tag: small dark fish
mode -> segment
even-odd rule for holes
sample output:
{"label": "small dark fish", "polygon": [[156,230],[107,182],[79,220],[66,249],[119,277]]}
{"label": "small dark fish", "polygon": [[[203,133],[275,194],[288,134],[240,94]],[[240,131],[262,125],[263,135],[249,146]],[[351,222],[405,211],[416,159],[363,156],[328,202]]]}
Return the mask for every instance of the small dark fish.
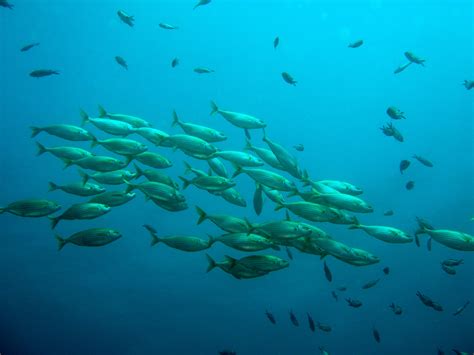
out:
{"label": "small dark fish", "polygon": [[453,314],[455,316],[456,316],[463,312],[467,307],[470,303],[470,301],[467,301],[464,305],[458,308]]}
{"label": "small dark fish", "polygon": [[324,271],[326,279],[330,282],[332,282],[332,274],[329,268],[326,263],[325,261],[324,264]]}
{"label": "small dark fish", "polygon": [[338,286],[337,290],[343,292],[347,290],[347,287],[343,286],[339,287]]}
{"label": "small dark fish", "polygon": [[159,23],[159,27],[163,28],[164,29],[171,30],[175,30],[179,28],[179,27],[165,23]]}
{"label": "small dark fish", "polygon": [[438,347],[437,352],[438,355],[445,355],[445,352],[441,349]]}
{"label": "small dark fish", "polygon": [[9,9],[13,9],[14,5],[9,3],[7,0],[0,0],[0,7],[4,7]]}
{"label": "small dark fish", "polygon": [[404,170],[405,171],[410,165],[410,161],[406,160],[402,160],[400,163],[399,168],[400,168],[400,172],[402,175]]}
{"label": "small dark fish", "polygon": [[381,280],[379,279],[374,279],[376,280],[372,280],[368,282],[362,286],[362,289],[368,289],[373,287]]}
{"label": "small dark fish", "polygon": [[313,332],[315,331],[315,323],[310,314],[308,312],[307,314],[308,322],[310,330]]}
{"label": "small dark fish", "polygon": [[298,327],[299,325],[299,323],[296,317],[293,312],[294,311],[290,311],[289,313],[291,322],[292,322],[294,326]]}
{"label": "small dark fish", "polygon": [[34,47],[38,46],[41,44],[39,43],[34,43],[26,45],[20,49],[21,52],[25,52],[33,48]]}
{"label": "small dark fish", "polygon": [[349,48],[356,48],[360,47],[363,43],[363,40],[358,40],[354,42],[353,42],[348,45]]}
{"label": "small dark fish", "polygon": [[267,310],[266,309],[265,313],[267,317],[272,324],[276,324],[276,320],[273,314]]}
{"label": "small dark fish", "polygon": [[414,158],[420,162],[422,164],[427,167],[433,167],[433,163],[427,159],[423,157],[416,155],[414,155],[413,158]]}
{"label": "small dark fish", "polygon": [[124,58],[123,58],[119,56],[115,56],[115,59],[118,64],[127,70],[128,70],[128,66]]}
{"label": "small dark fish", "polygon": [[289,247],[286,247],[286,251],[289,258],[289,259],[293,260],[293,256],[291,251]]}
{"label": "small dark fish", "polygon": [[432,249],[432,238],[430,237],[427,241],[427,247],[428,251],[431,251]]}
{"label": "small dark fish", "polygon": [[418,236],[419,235],[415,233],[414,235],[415,237],[415,242],[418,248],[419,246],[420,248],[420,241]]}
{"label": "small dark fish", "polygon": [[378,344],[379,343],[380,343],[381,340],[380,335],[377,329],[373,328],[373,334],[374,338]]}
{"label": "small dark fish", "polygon": [[358,308],[362,306],[362,302],[358,300],[349,298],[347,298],[346,301],[347,301],[349,306],[354,308]]}
{"label": "small dark fish", "polygon": [[399,109],[393,106],[390,106],[386,111],[386,112],[390,118],[397,120],[400,119],[406,119],[404,112],[403,112]]}
{"label": "small dark fish", "polygon": [[236,355],[238,354],[234,351],[228,350],[221,350],[223,351],[219,351],[219,355]]}
{"label": "small dark fish", "polygon": [[317,325],[318,329],[319,329],[325,332],[331,332],[332,330],[331,326],[317,322]]}
{"label": "small dark fish", "polygon": [[384,211],[384,216],[392,216],[394,215],[394,211],[393,210],[389,210],[385,212]]}
{"label": "small dark fish", "polygon": [[384,274],[387,275],[390,273],[390,268],[389,267],[385,267],[383,270]]}
{"label": "small dark fish", "polygon": [[392,303],[389,307],[391,308],[395,315],[401,315],[403,311],[401,307]]}
{"label": "small dark fish", "polygon": [[384,134],[385,135],[394,137],[397,141],[402,142],[404,141],[403,134],[402,136],[401,132],[390,122],[380,128]]}
{"label": "small dark fish", "polygon": [[147,229],[150,233],[154,234],[158,234],[156,229],[152,226],[148,224],[144,224],[143,227]]}
{"label": "small dark fish", "polygon": [[461,84],[468,90],[472,90],[470,89],[474,88],[474,80],[463,80],[465,81]]}
{"label": "small dark fish", "polygon": [[338,296],[335,291],[332,291],[331,293],[333,297],[337,302],[338,300]]}
{"label": "small dark fish", "polygon": [[263,192],[262,188],[260,184],[258,184],[255,191],[253,198],[253,204],[255,212],[258,215],[260,215],[262,211],[263,207]]}
{"label": "small dark fish", "polygon": [[206,74],[213,73],[214,71],[214,70],[204,67],[198,67],[193,69],[194,72],[200,74]]}
{"label": "small dark fish", "polygon": [[280,41],[278,36],[276,37],[275,38],[273,42],[273,46],[275,50],[278,46]]}
{"label": "small dark fish", "polygon": [[435,302],[429,297],[423,294],[420,293],[422,292],[417,291],[417,294],[416,294],[420,300],[425,306],[430,307],[437,311],[443,311],[443,307],[439,304]]}
{"label": "small dark fish", "polygon": [[456,269],[455,271],[454,267],[445,265],[446,264],[441,264],[441,266],[442,270],[446,272],[446,273],[450,275],[455,275],[456,273]]}
{"label": "small dark fish", "polygon": [[447,259],[443,261],[442,264],[448,266],[458,266],[462,264],[463,264],[464,260],[462,259]]}
{"label": "small dark fish", "polygon": [[128,15],[125,11],[121,10],[119,10],[118,9],[117,14],[122,22],[123,22],[129,26],[132,27],[134,26],[134,16]]}
{"label": "small dark fish", "polygon": [[210,1],[212,0],[199,0],[197,4],[194,6],[193,10],[200,6],[206,5],[212,2]]}
{"label": "small dark fish", "polygon": [[59,72],[55,70],[45,69],[41,69],[39,70],[35,70],[30,73],[30,76],[32,77],[39,78],[53,75],[57,75],[61,74]]}
{"label": "small dark fish", "polygon": [[179,66],[179,60],[178,58],[174,58],[171,63],[172,68],[175,68],[178,64]]}
{"label": "small dark fish", "polygon": [[395,69],[394,74],[397,74],[403,71],[409,66],[413,63],[410,61],[405,64],[400,66]]}
{"label": "small dark fish", "polygon": [[305,148],[303,144],[298,144],[293,147],[296,149],[296,150],[301,152],[304,151]]}
{"label": "small dark fish", "polygon": [[296,86],[297,81],[295,81],[293,77],[288,73],[286,72],[282,72],[282,77],[285,82],[291,85]]}
{"label": "small dark fish", "polygon": [[407,182],[405,186],[407,190],[412,190],[414,188],[415,184],[415,182],[414,181],[410,181],[408,182]]}

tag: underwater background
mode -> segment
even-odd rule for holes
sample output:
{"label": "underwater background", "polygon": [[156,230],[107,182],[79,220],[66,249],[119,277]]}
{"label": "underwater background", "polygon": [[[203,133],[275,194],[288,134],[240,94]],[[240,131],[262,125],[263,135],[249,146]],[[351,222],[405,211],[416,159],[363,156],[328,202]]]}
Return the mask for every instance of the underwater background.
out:
{"label": "underwater background", "polygon": [[[312,178],[346,180],[364,189],[364,199],[374,205],[375,213],[357,216],[362,223],[396,226],[412,234],[416,228],[415,216],[421,216],[437,227],[474,233],[474,195],[474,95],[460,84],[466,79],[474,80],[473,1],[376,0],[372,1],[236,1],[216,0],[193,11],[194,0],[166,1],[15,1],[13,9],[0,8],[1,43],[0,48],[0,152],[0,206],[22,198],[49,198],[67,206],[83,199],[57,191],[48,193],[48,182],[65,183],[80,180],[76,166],[63,170],[63,164],[51,155],[36,156],[36,140],[47,146],[71,145],[44,133],[32,140],[29,127],[60,123],[80,125],[79,108],[96,117],[98,103],[112,112],[128,113],[148,120],[153,126],[171,134],[182,130],[171,127],[173,108],[184,121],[200,123],[224,131],[229,138],[216,146],[240,151],[246,142],[243,132],[217,115],[209,116],[211,99],[223,108],[262,117],[268,124],[266,131],[272,139],[289,148],[301,142],[305,152],[293,152]],[[240,354],[317,354],[321,345],[331,354],[436,354],[437,347],[474,353],[474,309],[471,304],[459,317],[451,314],[467,300],[474,300],[473,256],[434,243],[431,253],[426,248],[427,236],[421,236],[421,244],[386,244],[343,225],[316,224],[339,241],[368,250],[382,259],[378,264],[361,267],[351,266],[329,256],[325,258],[333,274],[332,284],[325,279],[320,257],[295,251],[289,267],[260,278],[240,281],[217,269],[206,274],[206,252],[219,260],[225,255],[240,257],[244,254],[218,243],[205,252],[187,253],[159,244],[151,249],[149,236],[142,224],[152,224],[160,234],[220,235],[219,229],[209,222],[197,226],[196,203],[208,213],[230,214],[257,222],[284,218],[284,210],[274,212],[274,204],[266,199],[261,216],[256,216],[251,204],[256,184],[244,174],[234,179],[248,205],[242,209],[192,186],[184,191],[190,208],[174,214],[145,201],[140,193],[129,203],[96,220],[65,221],[53,232],[47,219],[30,219],[1,214],[0,279],[0,354],[216,354],[226,348]],[[102,248],[81,248],[70,244],[58,253],[54,234],[66,237],[81,229],[106,226],[120,230],[124,237]],[[391,104],[401,108],[408,118],[396,124],[405,137],[403,144],[383,135],[379,128],[391,119],[384,113]],[[183,160],[206,171],[206,163],[160,147],[152,149],[167,156],[174,164],[166,172],[176,178],[184,172]],[[406,61],[402,53],[411,50],[426,59],[426,67],[412,65],[397,76],[392,71]],[[435,164],[431,170],[415,163],[401,176],[398,163],[416,154],[428,157]],[[439,264],[445,258],[465,259],[455,276],[444,273]],[[444,313],[423,306],[415,294],[419,290],[444,305]],[[315,320],[332,325],[332,332],[309,331],[305,314],[309,312]],[[58,69],[60,75],[35,80],[27,74],[38,68]],[[116,14],[120,8],[135,16],[134,28],[122,24]],[[346,306],[345,297],[359,298],[364,304],[359,310]],[[361,284],[382,276],[380,284],[369,290],[361,290]],[[286,70],[298,81],[296,86],[287,85],[280,76]],[[388,307],[392,301],[403,306],[404,314],[396,317]],[[349,288],[335,301],[330,292],[343,284]],[[176,24],[180,29],[170,32],[158,27],[159,22]],[[192,71],[202,65],[216,72],[201,76]],[[253,143],[263,146],[261,131],[251,131]],[[30,41],[42,43],[24,54],[19,49]],[[117,55],[127,59],[128,72],[114,62]],[[292,309],[301,324],[293,327],[287,313]],[[365,44],[355,50],[346,46],[360,37]],[[265,316],[265,309],[274,313],[278,324],[272,325]],[[382,340],[377,344],[372,337],[373,326],[379,330]],[[106,136],[89,124],[86,128],[101,138]],[[404,188],[408,179],[416,182],[414,190]],[[89,149],[90,143],[74,141],[74,145]],[[169,63],[177,56],[181,63],[174,69]],[[273,38],[280,36],[280,47],[273,49]],[[388,209],[396,211],[392,218],[382,215]],[[384,277],[382,268],[389,265],[391,273]],[[285,250],[272,253],[286,258]],[[94,152],[110,154],[99,146]]]}

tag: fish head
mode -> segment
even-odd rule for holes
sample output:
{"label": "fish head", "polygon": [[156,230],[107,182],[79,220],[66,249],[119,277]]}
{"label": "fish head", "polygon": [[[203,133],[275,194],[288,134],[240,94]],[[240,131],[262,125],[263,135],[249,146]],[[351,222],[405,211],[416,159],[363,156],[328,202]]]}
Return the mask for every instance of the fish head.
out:
{"label": "fish head", "polygon": [[136,177],[137,174],[134,172],[127,171],[123,172],[123,175],[122,175],[124,179],[129,180],[130,180]]}
{"label": "fish head", "polygon": [[58,204],[58,203],[51,201],[50,203],[50,207],[52,211],[52,213],[56,212],[61,209],[61,205]]}
{"label": "fish head", "polygon": [[110,211],[111,209],[111,207],[107,205],[103,204],[98,204],[97,208],[101,211],[105,213]]}
{"label": "fish head", "polygon": [[116,230],[112,229],[109,229],[107,235],[109,237],[113,239],[114,240],[118,239],[122,236],[120,232]]}

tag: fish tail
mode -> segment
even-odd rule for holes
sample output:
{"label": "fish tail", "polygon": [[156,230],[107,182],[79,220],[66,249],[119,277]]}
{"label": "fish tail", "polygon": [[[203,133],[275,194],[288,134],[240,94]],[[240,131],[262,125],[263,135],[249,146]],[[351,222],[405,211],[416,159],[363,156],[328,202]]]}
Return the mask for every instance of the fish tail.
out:
{"label": "fish tail", "polygon": [[91,148],[93,148],[100,144],[99,140],[94,136],[92,136],[91,144]]}
{"label": "fish tail", "polygon": [[107,113],[103,106],[99,105],[98,104],[99,116],[100,117],[102,118],[107,117]]}
{"label": "fish tail", "polygon": [[216,240],[213,236],[208,234],[208,246],[211,247],[216,241]]}
{"label": "fish tail", "polygon": [[172,127],[177,126],[175,125],[180,125],[180,123],[181,123],[177,114],[175,110],[173,110],[173,118]]}
{"label": "fish tail", "polygon": [[285,204],[283,204],[279,202],[276,204],[276,205],[275,209],[273,210],[278,211],[286,206],[283,205]]}
{"label": "fish tail", "polygon": [[125,163],[126,165],[124,166],[127,166],[133,161],[134,157],[133,155],[127,155],[125,158]]}
{"label": "fish tail", "polygon": [[151,239],[150,246],[153,246],[159,243],[160,241],[160,240],[157,235],[151,232],[150,233]]}
{"label": "fish tail", "polygon": [[244,130],[246,138],[247,139],[249,139],[250,141],[251,137],[250,132],[246,127]]}
{"label": "fish tail", "polygon": [[55,234],[55,238],[57,242],[58,250],[59,252],[68,242],[58,234]]}
{"label": "fish tail", "polygon": [[34,126],[31,126],[30,128],[32,131],[31,137],[33,138],[34,137],[38,135],[42,130],[42,128]]}
{"label": "fish tail", "polygon": [[266,132],[265,128],[262,128],[263,134],[263,138],[261,139],[265,142],[269,141],[268,140],[266,133]]}
{"label": "fish tail", "polygon": [[294,186],[290,189],[292,190],[288,193],[287,197],[292,197],[300,194],[300,193],[297,187],[295,186]]}
{"label": "fish tail", "polygon": [[36,143],[38,149],[37,156],[44,154],[44,153],[48,151],[47,150],[41,143],[37,142]]}
{"label": "fish tail", "polygon": [[188,162],[184,161],[185,169],[185,170],[184,174],[188,174],[191,173],[193,168],[192,167]]}
{"label": "fish tail", "polygon": [[123,179],[123,181],[126,185],[127,183],[127,189],[126,187],[125,193],[129,193],[135,189],[136,187],[137,186],[131,183],[125,179]]}
{"label": "fish tail", "polygon": [[195,207],[198,214],[199,214],[199,218],[197,222],[198,225],[202,223],[202,222],[208,218],[208,216],[203,209],[196,205]]}
{"label": "fish tail", "polygon": [[136,175],[135,179],[137,179],[142,176],[144,175],[142,174],[144,174],[142,169],[135,163],[134,162],[134,167],[136,171]]}
{"label": "fish tail", "polygon": [[49,190],[47,191],[54,191],[60,188],[59,187],[59,186],[53,182],[50,181],[49,184]]}
{"label": "fish tail", "polygon": [[56,227],[60,220],[60,216],[56,217],[50,217],[51,224],[51,228],[54,229]]}
{"label": "fish tail", "polygon": [[207,273],[214,269],[217,265],[217,264],[213,258],[210,255],[206,253],[206,258],[208,262],[208,266],[206,271]]}
{"label": "fish tail", "polygon": [[353,224],[348,227],[350,229],[360,229],[361,227],[361,225],[359,224]]}
{"label": "fish tail", "polygon": [[183,190],[187,188],[191,183],[191,181],[181,176],[178,177],[183,181]]}
{"label": "fish tail", "polygon": [[81,177],[82,177],[82,182],[84,186],[88,181],[90,177],[87,173],[80,169],[78,169],[78,172]]}
{"label": "fish tail", "polygon": [[89,117],[89,116],[81,107],[80,111],[80,115],[82,119],[81,126],[83,126],[87,123],[90,122]]}
{"label": "fish tail", "polygon": [[235,169],[236,169],[232,176],[232,180],[233,179],[242,173],[243,173],[243,170],[241,166],[234,164]]}
{"label": "fish tail", "polygon": [[65,164],[64,168],[63,169],[63,170],[68,168],[69,167],[73,164],[73,161],[72,160],[64,159],[63,160]]}
{"label": "fish tail", "polygon": [[254,148],[251,143],[250,139],[247,138],[246,140],[246,144],[244,148],[244,150],[252,150]]}
{"label": "fish tail", "polygon": [[256,226],[252,225],[252,223],[246,218],[248,217],[244,217],[244,220],[248,228],[249,232],[249,233],[255,230],[256,228]]}
{"label": "fish tail", "polygon": [[210,115],[212,115],[217,112],[219,112],[219,108],[218,107],[214,101],[212,101],[210,102],[211,106],[211,111]]}

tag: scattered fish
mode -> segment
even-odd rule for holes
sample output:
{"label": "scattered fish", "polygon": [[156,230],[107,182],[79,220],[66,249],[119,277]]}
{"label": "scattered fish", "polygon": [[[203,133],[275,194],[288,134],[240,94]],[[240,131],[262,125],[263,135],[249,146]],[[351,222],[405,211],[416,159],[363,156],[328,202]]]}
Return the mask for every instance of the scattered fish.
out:
{"label": "scattered fish", "polygon": [[379,332],[376,328],[373,328],[373,334],[374,338],[377,343],[380,343],[381,340]]}
{"label": "scattered fish", "polygon": [[403,174],[403,173],[410,165],[410,161],[406,160],[402,160],[400,163],[399,170],[400,168],[400,173]]}
{"label": "scattered fish", "polygon": [[397,74],[403,71],[409,66],[413,63],[410,61],[408,62],[407,63],[400,66],[395,69],[394,74]]}
{"label": "scattered fish", "polygon": [[358,300],[354,299],[348,298],[346,300],[349,306],[354,308],[358,308],[362,306],[362,302]]}
{"label": "scattered fish", "polygon": [[21,48],[20,51],[23,52],[29,51],[31,49],[35,47],[40,45],[40,43],[33,43],[26,45]]}
{"label": "scattered fish", "polygon": [[338,296],[335,291],[332,291],[331,293],[333,298],[337,301],[338,301]]}
{"label": "scattered fish", "polygon": [[437,311],[443,311],[443,307],[439,304],[435,302],[429,297],[425,295],[418,291],[417,291],[416,295],[417,295],[421,302],[426,306],[432,308]]}
{"label": "scattered fish", "polygon": [[50,69],[40,69],[30,72],[30,76],[32,77],[39,78],[54,75],[58,75],[60,74],[59,71]]}
{"label": "scattered fish", "polygon": [[464,80],[463,85],[467,90],[472,90],[470,89],[474,88],[474,80]]}
{"label": "scattered fish", "polygon": [[180,62],[178,58],[174,58],[171,63],[172,68],[174,68],[178,65],[179,65]]}
{"label": "scattered fish", "polygon": [[273,46],[275,50],[278,46],[280,41],[280,40],[278,36],[276,37],[275,38],[273,42]]}
{"label": "scattered fish", "polygon": [[207,74],[215,72],[214,70],[209,68],[203,67],[197,67],[193,69],[194,72],[200,74]]}
{"label": "scattered fish", "polygon": [[273,314],[267,310],[266,309],[265,313],[267,317],[272,324],[276,324],[276,320]]}
{"label": "scattered fish", "polygon": [[412,190],[414,188],[415,184],[415,182],[413,181],[408,181],[405,186],[407,190]]}
{"label": "scattered fish", "polygon": [[393,303],[391,303],[389,307],[390,307],[395,315],[401,315],[403,312],[402,308],[399,306]]}
{"label": "scattered fish", "polygon": [[285,82],[291,85],[296,86],[297,81],[295,81],[293,77],[288,73],[286,72],[282,72],[282,77]]}
{"label": "scattered fish", "polygon": [[445,265],[443,264],[441,264],[441,266],[442,270],[446,272],[447,274],[451,275],[455,275],[456,273],[456,269],[454,267]]}
{"label": "scattered fish", "polygon": [[289,316],[290,314],[290,319],[293,325],[297,327],[299,326],[299,323],[294,313],[290,309]]}
{"label": "scattered fish", "polygon": [[467,308],[470,303],[470,301],[467,301],[452,314],[455,316],[456,316],[460,314]]}
{"label": "scattered fish", "polygon": [[125,11],[121,10],[119,10],[118,9],[117,14],[122,22],[123,22],[129,26],[132,27],[134,26],[134,16],[128,15]]}
{"label": "scattered fish", "polygon": [[362,289],[368,289],[373,287],[379,283],[380,279],[374,279],[376,280],[372,280],[366,283],[362,286]]}
{"label": "scattered fish", "polygon": [[320,323],[321,322],[317,322],[317,327],[322,331],[326,332],[330,332],[332,331],[332,327],[328,325]]}
{"label": "scattered fish", "polygon": [[311,331],[314,332],[315,332],[316,326],[315,328],[315,323],[313,319],[309,313],[307,313],[308,324]]}
{"label": "scattered fish", "polygon": [[356,40],[356,41],[349,44],[348,47],[351,48],[357,48],[361,46],[363,44],[363,40]]}
{"label": "scattered fish", "polygon": [[305,148],[303,144],[298,144],[294,146],[295,150],[300,151],[300,152],[304,151]]}
{"label": "scattered fish", "polygon": [[443,265],[454,267],[452,266],[458,266],[464,263],[464,260],[462,259],[447,259],[442,262]]}
{"label": "scattered fish", "polygon": [[160,23],[159,26],[160,27],[164,29],[170,30],[174,30],[179,28],[179,27],[166,23]]}
{"label": "scattered fish", "polygon": [[402,142],[404,141],[404,139],[402,135],[390,121],[388,124],[380,128],[385,135],[388,136],[393,136],[397,141]]}
{"label": "scattered fish", "polygon": [[117,240],[122,236],[120,232],[114,229],[106,228],[92,228],[74,234],[67,238],[63,238],[57,233],[55,237],[58,243],[58,250],[61,250],[65,245],[70,243],[78,246],[89,247],[98,247],[106,245],[111,243]]}
{"label": "scattered fish", "polygon": [[412,63],[418,64],[424,66],[425,66],[424,62],[427,60],[422,59],[411,52],[409,51],[408,51],[404,53],[405,57]]}
{"label": "scattered fish", "polygon": [[394,211],[392,210],[388,210],[384,212],[384,216],[392,216],[394,215]]}
{"label": "scattered fish", "polygon": [[403,112],[397,108],[392,106],[390,106],[387,110],[386,112],[390,118],[397,120],[402,119],[406,119],[404,112]]}
{"label": "scattered fish", "polygon": [[409,236],[404,232],[399,229],[391,227],[383,226],[367,226],[358,224],[360,225],[351,225],[348,229],[362,229],[368,234],[382,241],[389,243],[409,243],[413,241],[413,237]]}
{"label": "scattered fish", "polygon": [[193,10],[200,6],[206,5],[212,2],[210,1],[212,0],[199,0],[197,4],[194,6]]}
{"label": "scattered fish", "polygon": [[427,167],[432,167],[434,166],[432,162],[425,158],[417,155],[414,155],[413,158],[414,158],[420,162],[422,164]]}
{"label": "scattered fish", "polygon": [[325,261],[324,262],[324,271],[326,279],[330,282],[332,282],[332,274],[330,270]]}
{"label": "scattered fish", "polygon": [[127,70],[128,70],[128,66],[126,61],[125,60],[125,59],[120,56],[115,56],[115,61],[121,66]]}
{"label": "scattered fish", "polygon": [[390,273],[390,268],[389,267],[385,267],[383,270],[384,274],[387,275]]}

